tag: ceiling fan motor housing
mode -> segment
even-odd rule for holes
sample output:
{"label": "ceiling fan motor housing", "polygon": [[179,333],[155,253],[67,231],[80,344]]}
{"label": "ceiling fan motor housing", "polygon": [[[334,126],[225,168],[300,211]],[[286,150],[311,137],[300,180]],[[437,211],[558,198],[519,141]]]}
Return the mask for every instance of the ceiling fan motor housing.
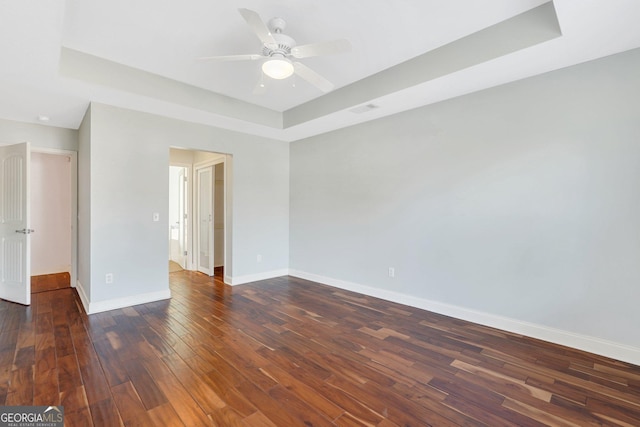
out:
{"label": "ceiling fan motor housing", "polygon": [[263,46],[262,53],[265,56],[270,57],[276,54],[287,56],[291,55],[291,50],[296,44],[295,40],[289,36],[281,33],[273,33],[272,36],[276,40],[277,44],[266,44]]}
{"label": "ceiling fan motor housing", "polygon": [[286,26],[286,22],[283,18],[275,17],[268,21],[268,27],[271,31],[271,35],[278,44],[265,44],[263,47],[263,55],[269,57],[281,55],[285,57],[291,55],[291,50],[296,44],[295,40],[292,37],[282,34]]}

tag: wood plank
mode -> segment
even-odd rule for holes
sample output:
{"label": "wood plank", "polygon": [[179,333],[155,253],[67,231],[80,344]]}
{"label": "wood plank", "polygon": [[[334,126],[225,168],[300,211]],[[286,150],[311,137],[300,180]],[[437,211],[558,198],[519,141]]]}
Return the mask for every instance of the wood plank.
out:
{"label": "wood plank", "polygon": [[164,358],[163,359],[179,380],[184,388],[207,414],[226,406],[226,404],[207,384],[204,380],[188,367],[177,354],[173,354]]}
{"label": "wood plank", "polygon": [[246,418],[237,413],[233,408],[227,406],[216,410],[209,414],[209,416],[214,426],[237,427],[243,427],[247,425],[242,421]]}
{"label": "wood plank", "polygon": [[171,404],[165,403],[166,404],[159,405],[148,411],[149,416],[153,422],[153,426],[179,427],[185,425],[182,421]]}
{"label": "wood plank", "polygon": [[112,399],[108,399],[90,404],[89,408],[94,424],[101,427],[120,427],[124,425],[119,413],[118,409]]}
{"label": "wood plank", "polygon": [[91,404],[107,400],[111,398],[111,395],[109,389],[109,385],[106,379],[102,368],[99,363],[94,363],[88,365],[80,366],[80,372],[83,384],[85,385],[88,402]]}
{"label": "wood plank", "polygon": [[93,424],[93,422],[89,411],[89,407],[84,387],[82,385],[71,389],[64,390],[60,392],[60,403],[65,409],[65,425],[84,425],[89,426]]}
{"label": "wood plank", "polygon": [[94,346],[101,364],[105,373],[106,378],[110,386],[113,386],[121,384],[129,380],[129,378],[119,359],[117,354],[107,339],[100,339],[93,341],[93,346]]}
{"label": "wood plank", "polygon": [[257,386],[249,381],[246,381],[238,385],[238,389],[265,417],[278,426],[289,426],[298,424],[302,424],[302,420],[291,413],[276,400]]}
{"label": "wood plank", "polygon": [[158,386],[146,369],[142,361],[138,360],[130,360],[123,363],[132,384],[146,409],[149,410],[162,405],[168,402],[167,398]]}
{"label": "wood plank", "polygon": [[187,426],[202,426],[211,425],[211,421],[203,411],[202,409],[180,382],[178,379],[172,376],[164,376],[156,382],[164,394],[171,397],[171,405],[182,421]]}
{"label": "wood plank", "polygon": [[14,366],[21,368],[29,367],[35,364],[35,346],[28,346],[30,347],[19,348],[16,354],[14,362]]}
{"label": "wood plank", "polygon": [[34,393],[33,404],[39,406],[56,406],[60,405],[60,394],[58,384],[58,373],[57,368],[47,370],[43,371],[35,370],[34,375]]}
{"label": "wood plank", "polygon": [[75,354],[70,354],[65,356],[57,358],[57,367],[59,388],[61,392],[74,389],[83,384],[81,375]]}
{"label": "wood plank", "polygon": [[148,414],[144,406],[131,382],[126,382],[111,388],[114,402],[121,416],[125,426],[148,426],[152,425],[151,419]]}
{"label": "wood plank", "polygon": [[25,401],[24,405],[32,405],[34,393],[33,370],[33,366],[26,366],[28,367],[19,368],[12,371],[10,376],[9,385],[6,396],[6,405],[11,406],[22,405]]}
{"label": "wood plank", "polygon": [[[317,390],[309,386],[303,382],[297,379],[282,369],[276,366],[268,366],[263,369],[268,375],[276,380],[279,385],[290,391],[301,400],[305,402],[309,402],[318,412],[322,414],[328,419],[335,419],[342,415],[345,411],[344,409],[329,400]],[[269,393],[273,396],[272,392]]]}

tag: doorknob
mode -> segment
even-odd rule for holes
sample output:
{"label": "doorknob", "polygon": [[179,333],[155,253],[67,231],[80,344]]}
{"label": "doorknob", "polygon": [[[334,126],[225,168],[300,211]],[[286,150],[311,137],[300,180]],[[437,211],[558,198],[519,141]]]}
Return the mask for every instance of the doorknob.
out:
{"label": "doorknob", "polygon": [[32,229],[23,229],[21,230],[15,230],[16,233],[29,234],[33,233],[36,231]]}

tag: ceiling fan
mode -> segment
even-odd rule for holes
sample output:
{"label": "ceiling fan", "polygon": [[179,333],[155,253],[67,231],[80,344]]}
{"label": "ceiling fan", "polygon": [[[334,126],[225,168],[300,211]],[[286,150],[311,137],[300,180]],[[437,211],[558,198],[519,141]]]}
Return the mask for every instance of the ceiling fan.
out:
{"label": "ceiling fan", "polygon": [[[293,38],[283,33],[287,21],[281,18],[273,18],[266,25],[262,20],[257,12],[242,8],[238,11],[262,43],[262,51],[258,54],[247,54],[223,56],[203,57],[198,59],[204,60],[223,61],[241,61],[245,60],[254,61],[262,60],[262,70],[265,75],[274,79],[285,79],[295,74],[324,92],[328,92],[335,88],[333,84],[325,78],[305,65],[294,60],[303,58],[347,52],[351,50],[351,45],[348,40],[340,39],[332,41],[308,44],[298,46]],[[254,93],[258,93],[265,89],[262,79]]]}

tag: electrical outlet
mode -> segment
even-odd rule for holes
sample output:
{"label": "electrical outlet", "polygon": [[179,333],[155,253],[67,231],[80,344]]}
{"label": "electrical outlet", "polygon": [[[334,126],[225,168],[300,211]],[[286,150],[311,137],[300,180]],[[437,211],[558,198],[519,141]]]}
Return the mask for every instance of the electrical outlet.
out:
{"label": "electrical outlet", "polygon": [[394,278],[395,276],[395,268],[391,267],[389,267],[388,271],[388,275],[390,278]]}
{"label": "electrical outlet", "polygon": [[109,273],[105,274],[105,283],[108,284],[112,284],[114,280],[113,274],[112,273]]}
{"label": "electrical outlet", "polygon": [[263,255],[259,254],[257,256],[257,261],[258,263],[262,262],[262,256]]}
{"label": "electrical outlet", "polygon": [[160,214],[158,213],[153,213],[153,220],[154,222],[158,222],[160,219]]}

